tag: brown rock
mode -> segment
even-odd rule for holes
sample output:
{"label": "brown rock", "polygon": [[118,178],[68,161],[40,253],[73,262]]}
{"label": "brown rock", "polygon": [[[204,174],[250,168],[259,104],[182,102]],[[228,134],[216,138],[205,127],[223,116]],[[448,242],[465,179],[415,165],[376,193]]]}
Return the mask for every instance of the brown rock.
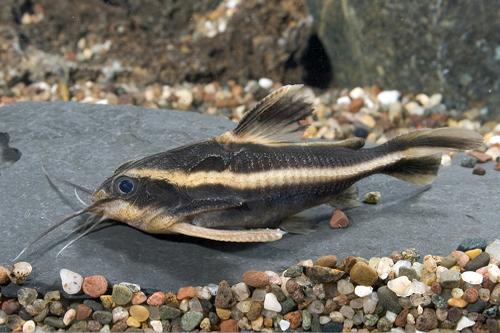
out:
{"label": "brown rock", "polygon": [[500,162],[498,162],[497,164],[496,162],[495,169],[496,171],[500,171]]}
{"label": "brown rock", "polygon": [[124,332],[128,327],[126,320],[122,320],[113,324],[112,329],[111,327],[111,332]]}
{"label": "brown rock", "polygon": [[407,322],[407,315],[408,317],[409,310],[408,308],[404,308],[398,315],[395,320],[394,325],[398,327],[405,327]]}
{"label": "brown rock", "polygon": [[358,260],[356,257],[352,256],[348,256],[342,261],[340,269],[344,270],[346,273],[350,273],[350,271],[355,264],[356,264]]}
{"label": "brown rock", "polygon": [[3,301],[1,304],[1,308],[7,315],[11,315],[17,313],[21,308],[21,306],[19,302],[13,299],[8,299],[10,300]]}
{"label": "brown rock", "polygon": [[492,160],[494,158],[490,155],[482,152],[476,151],[471,151],[467,153],[467,154],[473,157],[480,163],[484,163]]}
{"label": "brown rock", "polygon": [[332,268],[335,268],[337,263],[337,257],[334,255],[325,255],[327,256],[322,256],[317,259],[315,263],[315,265],[320,266]]}
{"label": "brown rock", "polygon": [[252,302],[249,312],[247,314],[247,318],[251,321],[253,321],[260,317],[261,313],[263,309],[263,305],[259,302]]}
{"label": "brown rock", "polygon": [[284,316],[284,319],[290,322],[290,328],[293,330],[297,329],[300,326],[302,319],[301,311],[292,311],[294,312],[290,312]]}
{"label": "brown rock", "polygon": [[218,286],[218,290],[217,294],[215,298],[215,306],[219,308],[229,309],[233,304],[234,302],[232,291],[227,281],[224,280],[220,282]]}
{"label": "brown rock", "polygon": [[216,308],[216,313],[218,317],[222,320],[226,320],[230,319],[231,315],[231,310],[227,309],[220,308]]}
{"label": "brown rock", "polygon": [[228,319],[230,320],[225,320],[220,323],[220,331],[223,332],[238,332],[239,330],[237,321],[233,319]]}
{"label": "brown rock", "polygon": [[431,285],[431,289],[433,293],[437,294],[441,294],[442,290],[442,288],[441,284],[435,281]]}
{"label": "brown rock", "polygon": [[463,315],[462,310],[461,310],[457,308],[450,308],[448,312],[448,320],[449,320],[454,323],[458,321],[462,316]]}
{"label": "brown rock", "polygon": [[478,290],[473,288],[469,288],[464,291],[463,299],[468,303],[474,303],[478,300],[479,294]]}
{"label": "brown rock", "polygon": [[143,293],[145,292],[140,291],[135,293],[134,293],[132,297],[131,302],[134,305],[138,305],[143,303],[146,302],[147,298],[147,296]]}
{"label": "brown rock", "polygon": [[421,315],[417,318],[416,323],[416,327],[418,330],[425,331],[429,331],[434,329],[437,328],[438,324],[438,320],[437,318],[434,310],[429,308],[426,308]]}
{"label": "brown rock", "polygon": [[308,277],[315,283],[323,283],[334,282],[339,280],[343,277],[345,273],[340,270],[331,268],[319,266],[314,266],[312,267],[306,267],[305,274]]}
{"label": "brown rock", "polygon": [[332,229],[345,228],[349,225],[349,220],[344,212],[339,209],[336,209],[330,220],[330,226]]}
{"label": "brown rock", "polygon": [[89,276],[85,277],[83,283],[82,288],[84,293],[90,297],[95,298],[99,297],[105,293],[108,287],[108,283],[105,277],[101,275],[92,275],[94,276]]}
{"label": "brown rock", "polygon": [[172,292],[166,292],[165,295],[165,304],[168,305],[178,308],[180,304],[176,294]]}
{"label": "brown rock", "polygon": [[81,321],[79,320],[84,320],[90,317],[91,313],[92,313],[92,309],[88,306],[84,304],[78,304],[76,307],[76,320]]}
{"label": "brown rock", "polygon": [[378,278],[377,272],[372,268],[363,262],[357,262],[352,268],[349,273],[352,281],[356,282],[356,283],[361,285],[370,286],[374,285]]}
{"label": "brown rock", "polygon": [[286,286],[286,290],[289,294],[293,294],[296,291],[301,289],[301,286],[297,283],[295,279],[289,279],[286,283],[285,288]]}
{"label": "brown rock", "polygon": [[194,287],[183,287],[178,290],[177,297],[178,300],[181,300],[189,298],[194,298],[196,295],[196,291]]}
{"label": "brown rock", "polygon": [[349,112],[356,113],[360,111],[364,104],[364,99],[361,97],[360,97],[352,100],[351,104],[349,105],[348,110]]}
{"label": "brown rock", "polygon": [[152,306],[160,306],[164,304],[165,300],[165,294],[163,293],[164,292],[158,291],[149,296],[146,303]]}
{"label": "brown rock", "polygon": [[269,277],[265,272],[253,271],[248,271],[243,274],[242,278],[242,282],[243,282],[249,286],[257,288],[262,288],[268,285],[269,285]]}
{"label": "brown rock", "polygon": [[2,266],[0,266],[0,284],[6,284],[10,282],[9,275],[9,271],[6,267]]}
{"label": "brown rock", "polygon": [[479,175],[481,176],[485,175],[486,171],[485,169],[479,166],[476,166],[473,170],[473,172],[471,172],[475,175]]}

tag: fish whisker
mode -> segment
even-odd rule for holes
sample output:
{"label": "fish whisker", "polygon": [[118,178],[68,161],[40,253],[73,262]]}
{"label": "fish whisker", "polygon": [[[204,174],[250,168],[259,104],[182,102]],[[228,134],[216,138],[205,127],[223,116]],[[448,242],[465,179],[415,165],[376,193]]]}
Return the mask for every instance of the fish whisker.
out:
{"label": "fish whisker", "polygon": [[77,191],[77,189],[75,186],[74,191],[75,196],[80,203],[85,207],[87,207],[89,204],[84,201],[79,195]]}
{"label": "fish whisker", "polygon": [[75,238],[70,241],[57,253],[56,257],[59,257],[62,253],[65,250],[77,241],[83,237],[87,235],[97,227],[102,221],[106,220],[106,217],[99,217],[95,218],[90,221],[93,223],[89,228]]}

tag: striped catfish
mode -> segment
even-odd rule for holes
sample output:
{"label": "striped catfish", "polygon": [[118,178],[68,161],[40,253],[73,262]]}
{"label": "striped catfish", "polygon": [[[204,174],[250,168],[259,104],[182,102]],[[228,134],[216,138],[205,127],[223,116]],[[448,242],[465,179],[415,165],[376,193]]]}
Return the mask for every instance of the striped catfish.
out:
{"label": "striped catfish", "polygon": [[68,217],[56,225],[52,229],[74,217],[86,213],[105,219],[114,219],[151,234],[178,234],[226,242],[267,242],[281,239],[285,232],[279,228],[281,221],[306,209],[326,203],[353,203],[356,195],[353,185],[359,180],[374,174],[382,173],[419,185],[431,183],[436,176],[443,152],[449,150],[465,150],[480,147],[483,138],[473,131],[449,128],[418,130],[395,138],[379,146],[364,149],[364,141],[358,138],[335,142],[301,141],[300,135],[307,124],[306,119],[314,111],[310,99],[297,85],[290,85],[271,93],[245,114],[234,130],[209,139],[177,148],[123,164],[91,194],[92,203],[86,208]]}

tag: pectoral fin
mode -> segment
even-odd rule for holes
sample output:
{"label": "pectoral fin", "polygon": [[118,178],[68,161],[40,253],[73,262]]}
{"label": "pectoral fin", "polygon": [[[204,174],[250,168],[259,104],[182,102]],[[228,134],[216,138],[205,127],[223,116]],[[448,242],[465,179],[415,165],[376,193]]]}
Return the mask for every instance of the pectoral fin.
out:
{"label": "pectoral fin", "polygon": [[175,233],[195,237],[226,242],[269,242],[281,239],[285,232],[279,229],[264,229],[242,230],[227,230],[213,229],[196,226],[188,223],[177,223],[172,226],[170,230]]}
{"label": "pectoral fin", "polygon": [[359,198],[359,192],[357,186],[353,185],[337,195],[334,199],[329,202],[330,205],[336,208],[344,210],[359,207],[361,204]]}
{"label": "pectoral fin", "polygon": [[190,216],[198,214],[203,213],[221,210],[232,208],[241,207],[243,204],[243,200],[237,197],[222,197],[218,198],[192,199],[188,204],[175,208],[172,213],[185,216]]}
{"label": "pectoral fin", "polygon": [[305,216],[298,214],[289,217],[282,221],[280,228],[292,234],[301,234],[303,235],[308,234],[314,231],[317,225],[314,221],[312,221]]}

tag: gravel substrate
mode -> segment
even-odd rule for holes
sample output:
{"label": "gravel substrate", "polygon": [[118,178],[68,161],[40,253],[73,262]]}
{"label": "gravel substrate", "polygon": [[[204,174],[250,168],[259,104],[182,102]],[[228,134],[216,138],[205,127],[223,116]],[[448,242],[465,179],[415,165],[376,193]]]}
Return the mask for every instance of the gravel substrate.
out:
{"label": "gravel substrate", "polygon": [[60,270],[61,288],[41,295],[34,289],[21,286],[32,270],[28,263],[18,263],[13,267],[0,267],[0,282],[4,284],[2,291],[17,289],[17,298],[1,297],[0,331],[19,331],[26,332],[62,330],[74,331],[115,332],[138,330],[156,332],[183,331],[292,331],[355,332],[382,331],[407,332],[441,330],[472,332],[500,332],[500,239],[488,244],[483,239],[466,239],[448,256],[427,255],[422,258],[414,248],[394,253],[387,257],[366,259],[352,256],[339,260],[333,255],[303,260],[282,272],[264,271],[246,271],[238,283],[231,284],[225,281],[205,286],[185,286],[175,291],[143,292],[138,284],[123,282],[110,285],[103,275],[84,276],[66,269]]}

